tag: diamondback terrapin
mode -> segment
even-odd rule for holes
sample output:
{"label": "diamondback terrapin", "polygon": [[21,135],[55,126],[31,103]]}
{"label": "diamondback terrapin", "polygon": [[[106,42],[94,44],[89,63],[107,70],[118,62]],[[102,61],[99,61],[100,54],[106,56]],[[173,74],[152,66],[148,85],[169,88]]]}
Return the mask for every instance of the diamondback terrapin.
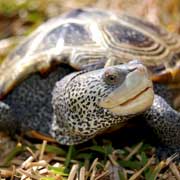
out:
{"label": "diamondback terrapin", "polygon": [[[171,108],[162,97],[156,95],[153,102],[153,91],[151,78],[154,82],[169,83],[180,82],[180,67],[179,63],[180,51],[180,38],[176,35],[167,32],[163,29],[155,26],[149,23],[127,15],[118,15],[112,12],[94,9],[77,9],[48,21],[42,25],[23,42],[4,60],[0,67],[0,126],[2,130],[14,130],[19,129],[25,131],[33,130],[52,137],[61,144],[71,145],[81,143],[100,134],[104,133],[110,129],[118,129],[124,125],[128,120],[141,115],[154,130],[163,145],[176,151],[180,146],[180,114]],[[168,97],[163,85],[157,84],[153,89],[160,95],[164,97]],[[73,69],[80,70],[68,75]],[[128,62],[134,59],[138,59],[139,61]]]}

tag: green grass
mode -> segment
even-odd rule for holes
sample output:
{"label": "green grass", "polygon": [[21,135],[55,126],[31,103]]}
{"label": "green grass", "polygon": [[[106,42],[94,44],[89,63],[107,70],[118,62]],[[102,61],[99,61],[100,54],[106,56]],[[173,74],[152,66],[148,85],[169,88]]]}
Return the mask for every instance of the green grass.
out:
{"label": "green grass", "polygon": [[[7,154],[4,162],[1,166],[0,171],[3,172],[1,176],[4,177],[12,177],[10,176],[19,177],[26,176],[32,179],[37,179],[48,180],[60,178],[63,179],[67,179],[71,177],[80,176],[85,179],[90,179],[94,177],[98,179],[102,176],[102,178],[108,178],[113,176],[120,177],[127,180],[128,179],[132,180],[137,178],[142,179],[154,180],[162,176],[168,175],[168,177],[173,177],[174,175],[171,169],[169,168],[172,163],[170,158],[166,161],[158,162],[155,156],[154,150],[152,151],[153,147],[147,144],[141,142],[137,144],[130,147],[127,146],[123,148],[115,149],[111,143],[107,143],[103,144],[103,139],[101,145],[97,145],[95,140],[90,142],[85,145],[77,146],[62,146],[58,144],[50,143],[43,141],[42,144],[37,144],[23,139],[22,138],[23,142],[19,143]],[[175,164],[172,164],[177,168]]]}

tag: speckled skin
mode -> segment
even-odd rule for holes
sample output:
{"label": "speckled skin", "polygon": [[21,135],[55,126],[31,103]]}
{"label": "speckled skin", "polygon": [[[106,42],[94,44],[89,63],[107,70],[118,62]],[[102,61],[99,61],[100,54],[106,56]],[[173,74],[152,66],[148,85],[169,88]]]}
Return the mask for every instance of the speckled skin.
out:
{"label": "speckled skin", "polygon": [[158,156],[162,159],[164,159],[177,152],[178,158],[180,161],[180,113],[171,108],[167,103],[162,97],[156,95],[154,99],[154,102],[151,108],[143,114],[143,116],[148,124],[154,131],[157,136],[159,141],[158,146]]}
{"label": "speckled skin", "polygon": [[154,128],[159,137],[164,144],[171,146],[171,145],[176,146],[178,147],[180,143],[180,113],[174,110],[166,103],[164,99],[159,96],[156,96],[154,100],[153,106],[152,106],[150,110],[145,113],[148,124],[153,128]]}
{"label": "speckled skin", "polygon": [[[104,97],[115,89],[119,85],[110,86],[105,83],[102,78],[102,70],[84,73],[80,72],[66,77],[62,80],[56,83],[53,93],[52,105],[55,111],[54,116],[54,120],[52,126],[51,133],[53,137],[63,144],[76,144],[84,142],[93,137],[106,131],[110,128],[117,126],[121,127],[130,117],[126,116],[119,116],[112,113],[106,109],[102,108],[98,106],[98,102]],[[59,126],[63,127],[65,128],[59,128]]]}
{"label": "speckled skin", "polygon": [[73,69],[66,67],[58,67],[55,71],[51,72],[48,76],[41,77],[39,74],[35,74],[26,80],[20,85],[11,92],[3,102],[10,107],[6,111],[13,111],[11,112],[13,119],[9,120],[9,115],[7,113],[4,113],[4,104],[0,104],[0,122],[3,121],[0,125],[2,128],[8,124],[10,120],[12,120],[12,122],[17,121],[10,126],[16,126],[11,129],[15,129],[18,124],[17,128],[21,127],[24,132],[28,130],[34,129],[35,130],[43,133],[48,134],[52,121],[52,114],[53,110],[51,104],[51,100],[52,96],[51,94],[55,83],[60,79],[71,72]]}
{"label": "speckled skin", "polygon": [[[108,86],[102,79],[102,73],[103,69],[89,72],[82,71],[70,74],[61,80],[62,76],[72,71],[71,69],[60,67],[45,78],[43,78],[36,74],[27,79],[20,85],[2,102],[0,102],[0,128],[3,130],[19,129],[24,131],[35,130],[47,135],[54,137],[59,143],[68,145],[72,144],[76,144],[84,142],[98,134],[104,133],[110,129],[119,129],[132,119],[138,116],[142,117],[154,131],[160,141],[161,147],[160,155],[165,157],[173,152],[179,151],[180,145],[180,114],[171,108],[162,97],[156,95],[152,107],[148,110],[138,115],[120,116],[113,114],[106,109],[101,108],[97,106],[97,102],[116,88],[116,85]],[[166,151],[162,151],[162,147],[165,147]]]}
{"label": "speckled skin", "polygon": [[16,118],[15,118],[10,106],[7,104],[3,102],[0,102],[0,131],[5,131],[11,134],[12,134],[19,128],[19,124]]}

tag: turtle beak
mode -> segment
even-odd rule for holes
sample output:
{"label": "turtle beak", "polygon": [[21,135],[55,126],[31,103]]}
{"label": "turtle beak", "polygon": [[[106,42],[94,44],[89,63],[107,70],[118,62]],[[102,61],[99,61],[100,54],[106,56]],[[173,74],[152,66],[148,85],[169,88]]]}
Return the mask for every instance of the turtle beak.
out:
{"label": "turtle beak", "polygon": [[[148,74],[146,67],[139,63],[134,63],[130,62],[132,63],[126,65],[126,68],[128,68],[128,73],[126,76],[125,80],[112,92],[106,97],[101,100],[99,104],[99,106],[107,109],[114,113],[122,115],[134,114],[140,112],[144,111],[150,107],[152,105],[153,101],[153,96],[154,94],[152,86],[152,82],[149,77]],[[120,65],[119,68],[121,68]]]}

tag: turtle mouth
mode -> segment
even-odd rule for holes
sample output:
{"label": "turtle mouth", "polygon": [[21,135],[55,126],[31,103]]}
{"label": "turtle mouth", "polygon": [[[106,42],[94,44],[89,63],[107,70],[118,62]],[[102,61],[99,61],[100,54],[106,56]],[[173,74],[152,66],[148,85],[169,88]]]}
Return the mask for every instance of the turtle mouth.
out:
{"label": "turtle mouth", "polygon": [[142,95],[148,91],[148,90],[152,90],[152,87],[148,87],[146,88],[139,93],[133,97],[124,102],[118,105],[121,106],[125,106],[137,99]]}
{"label": "turtle mouth", "polygon": [[144,112],[145,111],[148,109],[149,109],[153,102],[154,94],[153,88],[150,85],[143,90],[139,92],[139,93],[123,102],[114,106],[115,107],[107,108],[107,109],[113,113],[117,115],[125,116],[128,115],[133,115]]}

